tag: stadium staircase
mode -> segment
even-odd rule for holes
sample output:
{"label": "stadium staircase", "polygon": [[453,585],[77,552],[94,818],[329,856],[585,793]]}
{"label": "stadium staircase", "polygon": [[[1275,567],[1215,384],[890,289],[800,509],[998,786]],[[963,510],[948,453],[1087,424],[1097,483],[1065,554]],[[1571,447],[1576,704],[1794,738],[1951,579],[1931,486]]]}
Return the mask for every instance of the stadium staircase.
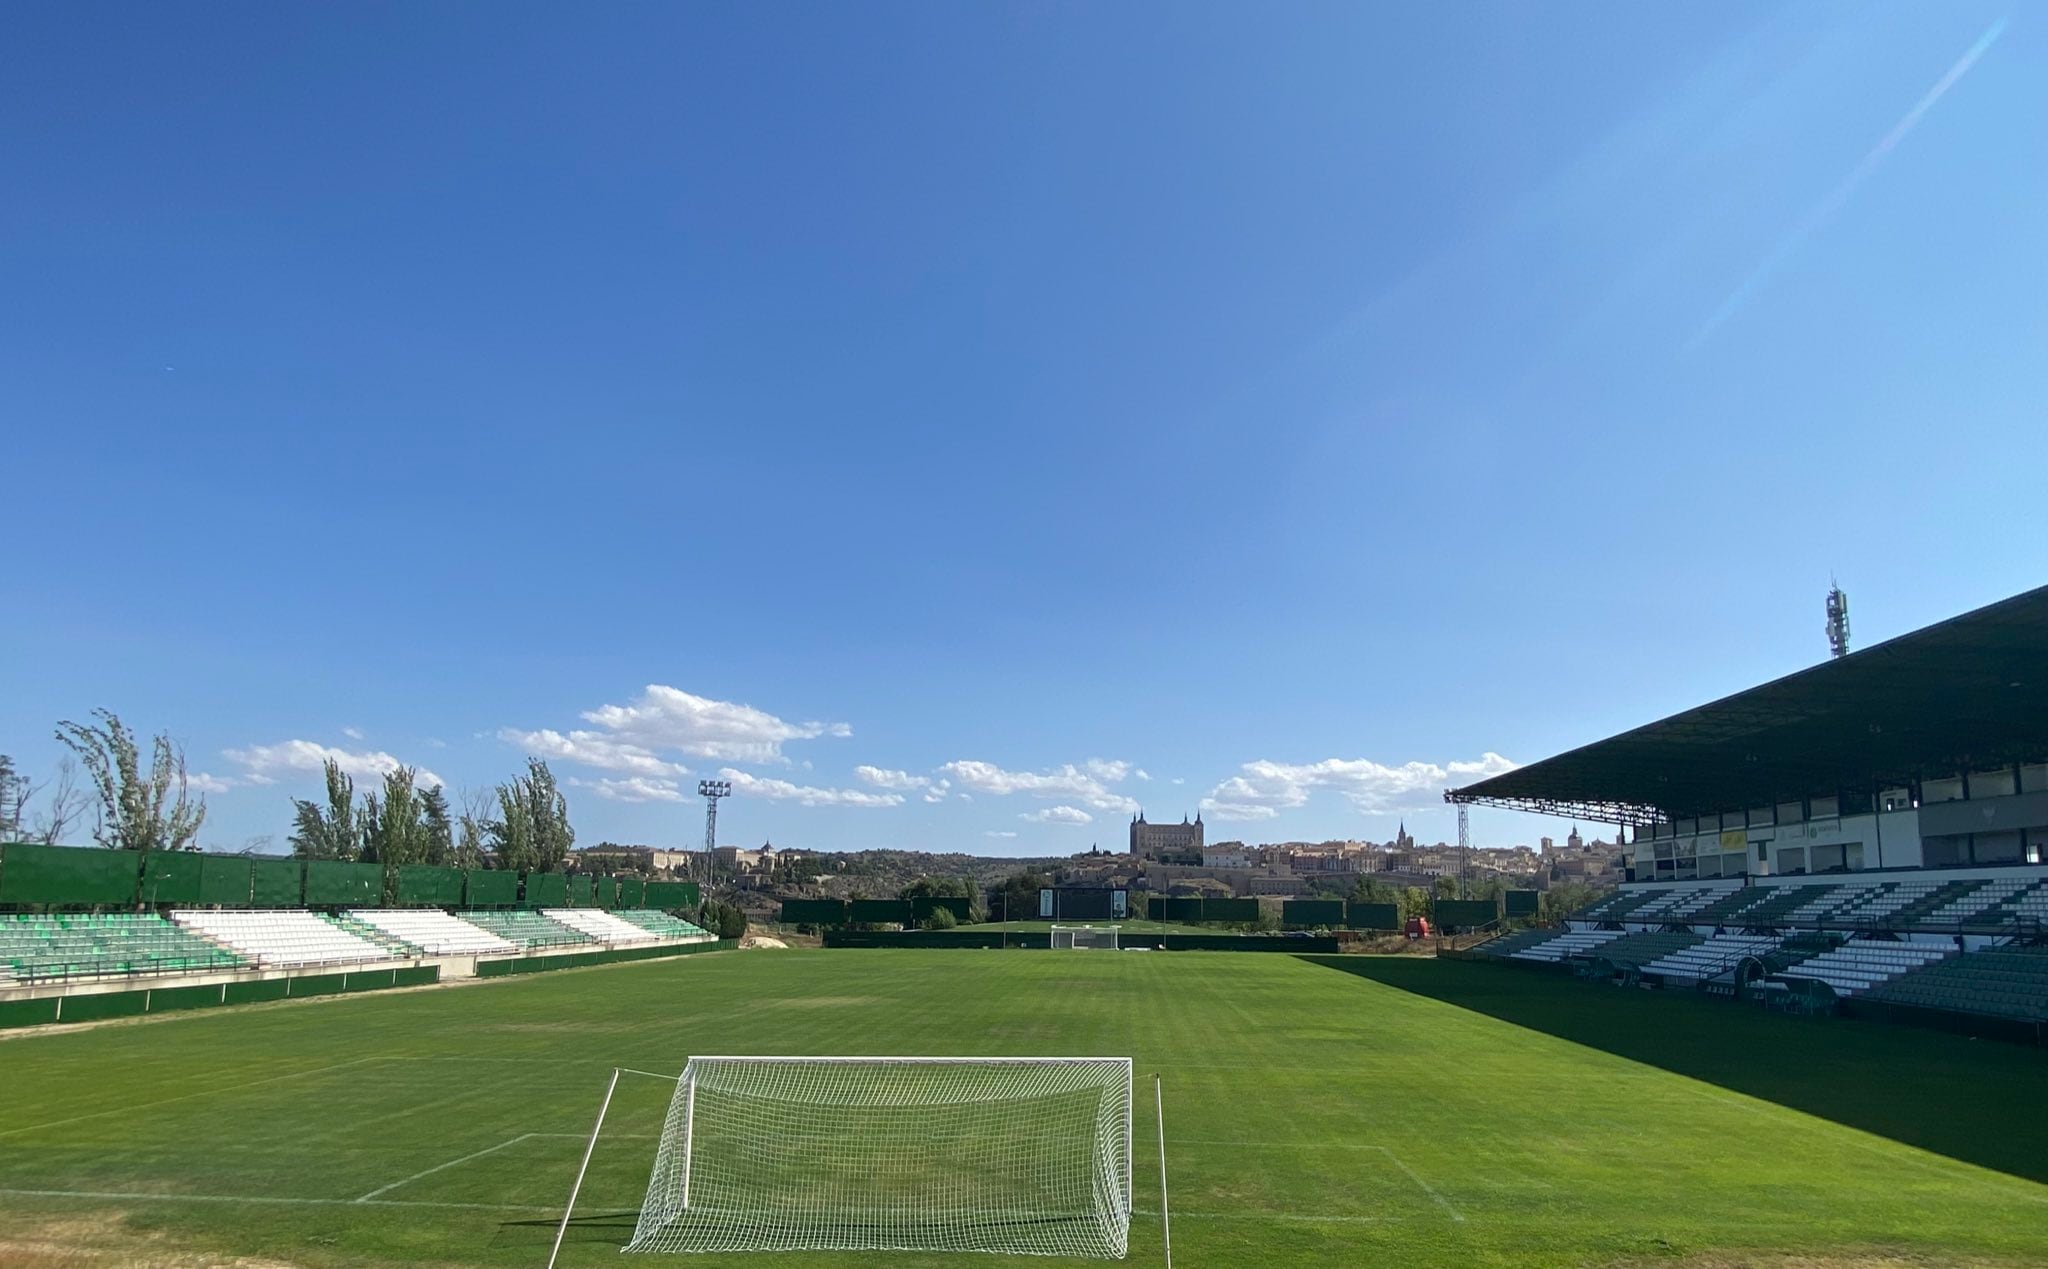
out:
{"label": "stadium staircase", "polygon": [[192,972],[241,967],[245,962],[239,955],[154,914],[57,915],[0,917],[0,985],[123,975]]}
{"label": "stadium staircase", "polygon": [[394,958],[413,958],[422,954],[422,949],[385,931],[349,912],[322,914],[328,922],[364,940],[383,948]]}
{"label": "stadium staircase", "polygon": [[1743,928],[1770,928],[1784,924],[1790,913],[1799,908],[1823,900],[1838,887],[1832,885],[1801,884],[1768,888],[1764,898],[1721,922],[1725,926]]}
{"label": "stadium staircase", "polygon": [[[1965,880],[1947,883],[1914,903],[1906,905],[1893,914],[1894,921],[1901,926],[1955,924],[1990,900],[1979,898],[1986,895],[1988,883],[1976,880]],[[1999,890],[1990,890],[1989,894],[1998,894]]]}
{"label": "stadium staircase", "polygon": [[[1999,924],[2015,924],[2037,934],[2048,928],[2048,881],[2018,886],[2014,883],[1998,883],[1996,888],[2004,893],[1997,901],[1963,919],[1966,924],[1994,925]],[[1989,890],[1974,897],[1991,898]]]}
{"label": "stadium staircase", "polygon": [[711,937],[710,932],[690,922],[657,910],[645,909],[616,910],[611,914],[622,920],[630,922],[663,938],[702,938]]}
{"label": "stadium staircase", "polygon": [[1828,983],[1838,997],[1854,997],[1917,969],[1956,956],[1955,948],[1939,944],[1854,939],[1807,959],[1773,977],[1778,983],[1795,977]]}
{"label": "stadium staircase", "polygon": [[1509,959],[1543,963],[1556,963],[1576,955],[1582,954],[1624,937],[1622,931],[1606,930],[1588,930],[1563,933],[1551,939],[1509,953]]}
{"label": "stadium staircase", "polygon": [[592,940],[586,933],[563,925],[537,912],[516,910],[465,911],[464,920],[523,949],[587,944]]}
{"label": "stadium staircase", "polygon": [[2041,1022],[2048,1021],[2048,947],[1990,949],[1947,958],[1902,974],[1868,988],[1868,998],[1888,1003]]}
{"label": "stadium staircase", "polygon": [[561,925],[580,932],[586,936],[586,941],[611,945],[652,942],[657,940],[657,935],[634,923],[622,920],[603,910],[591,908],[541,910],[543,915]]}
{"label": "stadium staircase", "polygon": [[1619,966],[1640,967],[1659,959],[1676,954],[1705,941],[1702,936],[1686,932],[1657,932],[1631,935],[1597,948],[1597,956],[1612,962]]}
{"label": "stadium staircase", "polygon": [[1696,985],[1729,973],[1746,957],[1762,957],[1782,945],[1779,937],[1735,934],[1718,934],[1643,964],[1640,969],[1644,975],[1660,978],[1667,983],[1678,982]]}
{"label": "stadium staircase", "polygon": [[522,950],[520,946],[465,920],[435,909],[360,909],[346,914],[363,927],[429,955],[513,955]]}
{"label": "stadium staircase", "polygon": [[246,959],[260,965],[295,966],[383,961],[398,958],[388,949],[330,923],[315,913],[302,910],[181,910],[172,914],[172,919],[189,930],[237,952]]}
{"label": "stadium staircase", "polygon": [[1597,922],[1617,921],[1629,918],[1629,914],[1648,903],[1665,898],[1675,892],[1667,890],[1619,892],[1606,896],[1571,916],[1572,921]]}

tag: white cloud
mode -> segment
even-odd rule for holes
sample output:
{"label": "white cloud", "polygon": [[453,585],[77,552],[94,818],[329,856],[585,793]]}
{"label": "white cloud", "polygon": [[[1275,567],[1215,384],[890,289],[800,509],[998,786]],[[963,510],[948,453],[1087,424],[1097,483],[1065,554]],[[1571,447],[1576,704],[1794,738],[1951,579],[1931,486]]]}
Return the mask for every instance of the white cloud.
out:
{"label": "white cloud", "polygon": [[1016,831],[1006,830],[988,830],[983,835],[990,838],[1015,838],[1019,835]]}
{"label": "white cloud", "polygon": [[1220,782],[1200,803],[1205,814],[1224,820],[1265,820],[1306,804],[1315,790],[1335,790],[1362,813],[1373,814],[1434,805],[1445,788],[1513,770],[1518,764],[1490,751],[1476,761],[1454,761],[1446,765],[1415,761],[1392,767],[1364,759],[1328,759],[1308,764],[1285,764],[1262,760],[1242,764],[1239,774]]}
{"label": "white cloud", "polygon": [[700,697],[670,686],[651,683],[630,705],[604,705],[581,716],[620,740],[650,751],[674,751],[697,757],[732,761],[785,762],[781,746],[788,741],[851,736],[849,724],[810,721],[793,723],[748,705]]}
{"label": "white cloud", "polygon": [[203,772],[190,772],[187,777],[187,785],[193,790],[203,793],[225,793],[236,786],[237,781]]}
{"label": "white cloud", "polygon": [[424,742],[431,747],[437,749],[446,749],[449,743],[444,740],[430,737]]}
{"label": "white cloud", "polygon": [[607,734],[586,730],[575,730],[566,734],[550,729],[528,731],[506,728],[497,733],[498,739],[536,756],[635,775],[664,779],[688,774],[688,767],[664,759],[641,745],[619,740]]}
{"label": "white cloud", "polygon": [[1134,770],[1132,764],[1121,760],[1105,760],[1097,758],[1089,758],[1082,766],[1092,776],[1106,783],[1117,783],[1128,777]]}
{"label": "white cloud", "polygon": [[878,768],[870,765],[858,765],[854,770],[856,776],[864,782],[882,789],[901,792],[925,789],[933,784],[933,779],[900,770]]}
{"label": "white cloud", "polygon": [[730,767],[720,770],[720,776],[732,783],[736,794],[781,801],[794,801],[806,807],[830,806],[872,808],[902,805],[905,799],[898,793],[872,793],[862,790],[804,786],[780,779],[758,777]]}
{"label": "white cloud", "polygon": [[1086,771],[1069,763],[1048,773],[1010,771],[986,762],[964,760],[947,763],[939,769],[958,784],[973,791],[999,796],[1021,793],[1049,799],[1072,798],[1095,810],[1129,812],[1139,809],[1137,802],[1104,786],[1107,773],[1114,771],[1119,780],[1129,764],[1090,759]]}
{"label": "white cloud", "polygon": [[1087,812],[1075,807],[1064,805],[1059,805],[1021,814],[1019,818],[1033,822],[1077,826],[1091,823],[1094,817]]}
{"label": "white cloud", "polygon": [[1185,785],[1185,778],[1179,777],[1174,777],[1170,782],[1175,785]]}
{"label": "white cloud", "polygon": [[342,732],[345,737],[353,740],[360,741],[365,738],[363,731],[359,728],[352,726],[347,726],[342,728]]}
{"label": "white cloud", "polygon": [[1142,768],[1138,768],[1133,771],[1133,775],[1138,779],[1142,781],[1151,781],[1153,777],[1148,772]]}
{"label": "white cloud", "polygon": [[687,800],[683,790],[672,780],[639,776],[631,776],[623,778],[604,777],[593,781],[571,776],[564,782],[570,786],[589,790],[600,797],[621,802],[640,803],[655,801],[679,803]]}
{"label": "white cloud", "polygon": [[[243,779],[251,784],[274,784],[282,774],[319,773],[330,758],[346,773],[355,778],[379,778],[405,764],[391,754],[381,751],[354,752],[301,739],[293,739],[276,744],[224,750],[224,756],[245,768]],[[431,787],[443,784],[443,779],[431,771],[420,767],[417,778],[420,784]]]}

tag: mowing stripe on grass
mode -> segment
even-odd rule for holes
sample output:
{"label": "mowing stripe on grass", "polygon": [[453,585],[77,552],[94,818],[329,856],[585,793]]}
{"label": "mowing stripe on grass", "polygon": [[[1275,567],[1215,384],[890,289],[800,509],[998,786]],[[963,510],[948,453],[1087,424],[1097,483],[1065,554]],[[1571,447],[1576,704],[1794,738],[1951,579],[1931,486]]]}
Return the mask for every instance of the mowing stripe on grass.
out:
{"label": "mowing stripe on grass", "polygon": [[128,1105],[38,1124],[0,1130],[0,1136],[6,1136],[76,1123],[91,1119],[131,1112],[271,1083],[344,1069],[371,1062],[395,1060],[377,1056],[360,1058],[329,1066],[288,1073],[263,1079],[241,1081],[235,1084],[179,1095],[150,1102]]}

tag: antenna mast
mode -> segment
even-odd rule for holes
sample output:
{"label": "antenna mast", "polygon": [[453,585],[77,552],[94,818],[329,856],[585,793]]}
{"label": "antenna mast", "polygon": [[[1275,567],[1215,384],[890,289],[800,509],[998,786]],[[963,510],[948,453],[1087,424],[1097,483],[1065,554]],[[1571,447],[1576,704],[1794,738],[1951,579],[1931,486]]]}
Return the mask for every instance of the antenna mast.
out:
{"label": "antenna mast", "polygon": [[1831,586],[1826,599],[1826,630],[1832,657],[1839,658],[1848,654],[1850,632],[1847,595],[1831,578]]}

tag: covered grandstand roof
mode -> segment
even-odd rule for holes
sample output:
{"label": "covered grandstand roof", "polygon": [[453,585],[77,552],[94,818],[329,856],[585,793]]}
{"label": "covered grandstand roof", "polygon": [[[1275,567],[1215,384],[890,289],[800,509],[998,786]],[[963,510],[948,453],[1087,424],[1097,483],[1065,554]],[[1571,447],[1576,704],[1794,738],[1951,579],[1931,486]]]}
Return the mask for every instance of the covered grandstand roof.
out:
{"label": "covered grandstand roof", "polygon": [[1867,790],[2042,758],[2048,751],[2048,585],[1745,691],[1445,794],[1447,800],[1638,825],[1665,819],[1733,810],[1841,790]]}

